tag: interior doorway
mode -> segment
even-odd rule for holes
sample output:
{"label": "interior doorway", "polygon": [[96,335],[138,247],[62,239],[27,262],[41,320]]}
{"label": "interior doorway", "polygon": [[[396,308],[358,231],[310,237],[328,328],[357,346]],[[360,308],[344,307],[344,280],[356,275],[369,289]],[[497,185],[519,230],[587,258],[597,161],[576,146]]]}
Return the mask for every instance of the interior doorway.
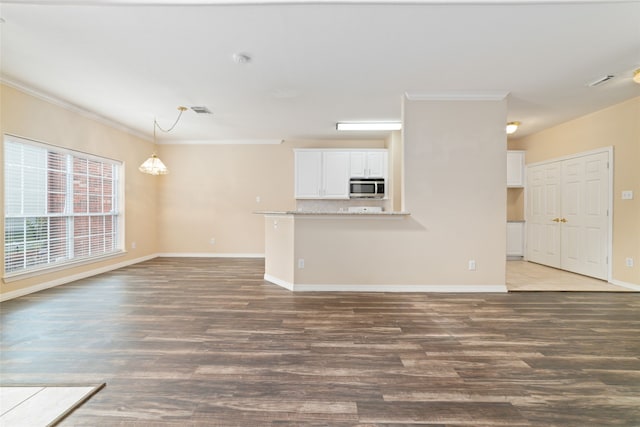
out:
{"label": "interior doorway", "polygon": [[612,147],[534,164],[527,167],[526,206],[526,259],[532,262],[602,280],[610,279],[610,264],[612,219]]}

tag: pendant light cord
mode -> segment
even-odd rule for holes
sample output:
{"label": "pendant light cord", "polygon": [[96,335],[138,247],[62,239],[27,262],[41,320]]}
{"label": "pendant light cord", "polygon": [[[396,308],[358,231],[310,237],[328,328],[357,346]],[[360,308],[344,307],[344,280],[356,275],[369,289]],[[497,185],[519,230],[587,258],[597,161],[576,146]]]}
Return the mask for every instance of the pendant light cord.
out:
{"label": "pendant light cord", "polygon": [[155,131],[156,127],[161,131],[167,133],[171,132],[175,127],[179,121],[183,113],[183,112],[187,110],[187,108],[183,106],[180,106],[179,108],[178,106],[179,114],[174,123],[167,129],[166,130],[161,127],[155,118],[154,119],[154,141],[155,139]]}

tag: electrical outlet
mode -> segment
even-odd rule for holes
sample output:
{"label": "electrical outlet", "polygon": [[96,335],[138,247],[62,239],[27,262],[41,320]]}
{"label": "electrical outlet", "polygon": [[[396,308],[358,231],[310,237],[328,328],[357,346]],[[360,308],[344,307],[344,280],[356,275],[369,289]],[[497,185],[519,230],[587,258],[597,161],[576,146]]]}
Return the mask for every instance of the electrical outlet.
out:
{"label": "electrical outlet", "polygon": [[627,191],[622,191],[622,199],[625,200],[632,200],[633,198],[633,191],[631,190],[625,190]]}
{"label": "electrical outlet", "polygon": [[210,244],[213,245],[215,245],[216,241],[215,242],[215,238],[212,237],[210,240]]}
{"label": "electrical outlet", "polygon": [[305,260],[301,258],[298,261],[298,268],[300,269],[304,269],[305,265]]}
{"label": "electrical outlet", "polygon": [[135,241],[134,240],[131,244],[131,248],[134,249],[136,249],[137,246]]}
{"label": "electrical outlet", "polygon": [[468,270],[473,271],[477,270],[476,269],[476,261],[474,260],[469,260],[468,263]]}
{"label": "electrical outlet", "polygon": [[256,203],[260,203],[261,202],[261,198],[260,196],[256,196]]}
{"label": "electrical outlet", "polygon": [[625,260],[625,265],[628,267],[633,267],[634,265],[634,259],[630,257],[627,257]]}

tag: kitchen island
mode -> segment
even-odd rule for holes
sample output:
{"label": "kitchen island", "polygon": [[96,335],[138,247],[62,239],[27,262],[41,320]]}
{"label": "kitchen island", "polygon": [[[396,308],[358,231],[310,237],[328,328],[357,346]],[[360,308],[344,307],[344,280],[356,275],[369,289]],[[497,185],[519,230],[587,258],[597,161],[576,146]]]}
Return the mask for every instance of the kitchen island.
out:
{"label": "kitchen island", "polygon": [[[335,212],[313,211],[260,211],[265,218],[265,280],[293,291],[352,291],[385,292],[473,292],[480,291],[505,292],[505,286],[480,287],[467,284],[443,286],[447,276],[446,263],[439,260],[438,254],[430,255],[421,250],[421,242],[430,235],[429,230],[413,219],[409,212]],[[435,277],[436,282],[427,282],[425,272],[431,277]]]}
{"label": "kitchen island", "polygon": [[255,213],[263,214],[265,218],[265,280],[294,291],[337,290],[357,290],[366,288],[370,290],[373,283],[372,264],[383,263],[388,254],[383,241],[385,230],[394,229],[406,221],[410,214],[406,212],[358,212],[294,211],[263,211]]}

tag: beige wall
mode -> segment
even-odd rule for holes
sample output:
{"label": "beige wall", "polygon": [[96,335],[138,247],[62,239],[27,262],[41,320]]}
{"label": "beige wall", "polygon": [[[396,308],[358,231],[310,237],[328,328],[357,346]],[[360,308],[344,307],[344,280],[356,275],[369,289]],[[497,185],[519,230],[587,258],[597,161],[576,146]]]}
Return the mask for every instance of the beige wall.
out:
{"label": "beige wall", "polygon": [[393,131],[385,143],[389,151],[389,173],[390,182],[389,193],[391,210],[398,212],[402,210],[402,190],[403,168],[403,150],[402,133],[399,131]]}
{"label": "beige wall", "polygon": [[[100,269],[152,255],[156,252],[156,178],[138,173],[137,166],[147,158],[153,149],[151,143],[138,138],[92,119],[38,98],[6,85],[0,85],[0,126],[2,134],[10,134],[67,148],[123,161],[126,201],[125,212],[125,238],[127,253],[111,259],[53,273],[43,274],[30,278],[1,284],[0,293],[4,294],[24,289],[96,269]],[[4,235],[0,247],[0,262],[4,263]],[[0,176],[4,176],[2,156],[5,149],[0,149]],[[4,185],[0,185],[0,205],[4,206]],[[4,216],[0,220],[0,228],[4,229]],[[131,249],[131,244],[134,240],[137,245],[136,249]]]}
{"label": "beige wall", "polygon": [[[159,253],[182,254],[234,254],[247,255],[264,254],[265,231],[263,217],[252,212],[267,210],[294,210],[296,206],[294,195],[294,148],[384,148],[384,140],[306,140],[286,141],[278,145],[192,145],[176,144],[159,146],[159,155],[171,172],[159,178],[158,219]],[[213,237],[215,244],[210,244]],[[255,201],[260,196],[260,202]]]}
{"label": "beige wall", "polygon": [[[411,216],[332,216],[296,215],[294,219],[294,260],[304,259],[304,268],[294,268],[294,286],[316,289],[340,289],[340,285],[353,289],[381,286],[390,290],[400,287],[404,290],[505,290],[506,236],[506,192],[504,186],[506,172],[505,101],[404,101],[403,157],[404,161],[404,206]],[[273,245],[288,247],[289,236],[273,233],[270,237],[286,239]],[[476,260],[477,271],[468,271],[468,260]],[[287,268],[293,263],[280,256]]]}
{"label": "beige wall", "polygon": [[524,188],[507,188],[507,221],[520,221],[524,220]]}
{"label": "beige wall", "polygon": [[[506,193],[504,184],[506,173],[506,137],[503,129],[506,118],[506,100],[500,101],[404,101],[404,208],[412,213],[411,217],[419,228],[414,234],[424,243],[411,254],[425,271],[449,271],[448,283],[491,284],[505,284],[506,240]],[[476,260],[477,271],[467,271],[468,260]]]}
{"label": "beige wall", "polygon": [[[613,146],[614,154],[613,261],[613,280],[633,284],[640,285],[640,97],[639,97],[565,123],[524,138],[509,142],[509,148],[526,150],[526,163],[530,164],[599,148]],[[634,190],[634,200],[621,200],[622,190]],[[634,259],[634,267],[625,267],[625,260],[628,256]]]}

